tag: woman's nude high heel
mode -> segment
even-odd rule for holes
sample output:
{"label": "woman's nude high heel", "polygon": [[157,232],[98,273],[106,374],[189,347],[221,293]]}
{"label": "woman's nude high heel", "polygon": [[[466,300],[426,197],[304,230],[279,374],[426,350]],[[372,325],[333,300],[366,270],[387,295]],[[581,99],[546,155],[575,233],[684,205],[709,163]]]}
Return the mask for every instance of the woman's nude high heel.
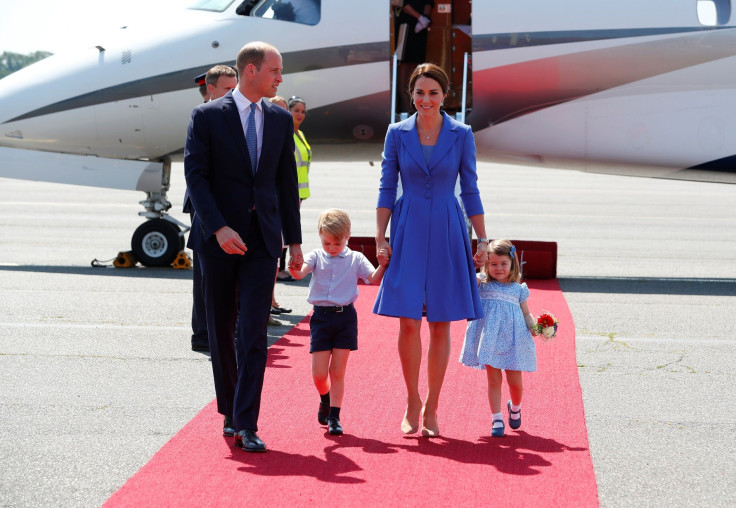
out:
{"label": "woman's nude high heel", "polygon": [[410,419],[408,412],[408,406],[401,424],[401,429],[404,434],[413,434],[417,432],[419,428],[419,411],[415,419]]}

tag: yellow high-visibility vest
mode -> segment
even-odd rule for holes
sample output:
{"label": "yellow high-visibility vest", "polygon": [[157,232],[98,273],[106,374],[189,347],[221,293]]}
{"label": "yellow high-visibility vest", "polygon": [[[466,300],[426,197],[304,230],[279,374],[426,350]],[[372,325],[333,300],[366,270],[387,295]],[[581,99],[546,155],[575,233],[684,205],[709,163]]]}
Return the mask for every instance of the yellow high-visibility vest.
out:
{"label": "yellow high-visibility vest", "polygon": [[309,166],[311,161],[312,153],[311,148],[301,130],[294,133],[295,151],[295,157],[297,169],[299,195],[300,199],[307,199],[310,195],[308,178]]}

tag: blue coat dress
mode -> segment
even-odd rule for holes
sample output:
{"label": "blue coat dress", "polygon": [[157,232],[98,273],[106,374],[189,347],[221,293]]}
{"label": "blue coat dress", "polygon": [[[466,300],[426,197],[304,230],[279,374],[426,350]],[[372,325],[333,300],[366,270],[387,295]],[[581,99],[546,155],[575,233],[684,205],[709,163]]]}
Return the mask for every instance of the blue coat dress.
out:
{"label": "blue coat dress", "polygon": [[[425,163],[416,128],[416,114],[404,121],[390,125],[386,136],[382,164],[382,171],[377,208],[391,208],[390,241],[392,256],[380,286],[373,311],[380,315],[421,319],[425,305],[427,321],[449,321],[480,318],[483,314],[476,279],[471,247],[467,233],[462,209],[454,193],[458,174],[460,179],[462,201],[468,216],[484,214],[477,184],[475,141],[470,127],[456,121],[443,112],[443,124],[429,162]],[[396,200],[399,177],[402,185],[402,196]]]}

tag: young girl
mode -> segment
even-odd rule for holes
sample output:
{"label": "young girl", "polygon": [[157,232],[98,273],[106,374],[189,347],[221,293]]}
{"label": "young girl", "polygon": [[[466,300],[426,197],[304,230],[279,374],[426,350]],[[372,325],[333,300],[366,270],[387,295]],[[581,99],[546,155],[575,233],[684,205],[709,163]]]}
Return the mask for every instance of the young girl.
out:
{"label": "young girl", "polygon": [[508,240],[495,240],[490,244],[488,259],[478,275],[479,291],[485,317],[468,323],[460,361],[465,365],[486,370],[488,379],[488,396],[493,419],[491,435],[495,437],[503,436],[505,428],[501,411],[502,369],[505,373],[511,398],[507,403],[509,414],[508,423],[513,430],[521,427],[521,405],[523,389],[521,371],[532,372],[536,370],[535,346],[531,335],[534,331],[534,322],[526,302],[530,294],[526,284],[520,284],[521,272],[515,248]]}

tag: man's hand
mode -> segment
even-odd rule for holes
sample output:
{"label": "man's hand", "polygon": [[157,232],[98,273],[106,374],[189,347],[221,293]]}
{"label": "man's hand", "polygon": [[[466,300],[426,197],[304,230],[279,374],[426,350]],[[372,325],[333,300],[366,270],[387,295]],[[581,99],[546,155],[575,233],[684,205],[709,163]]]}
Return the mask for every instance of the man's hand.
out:
{"label": "man's hand", "polygon": [[216,231],[215,235],[220,246],[225,253],[232,254],[242,255],[248,250],[238,233],[228,226],[224,226]]}
{"label": "man's hand", "polygon": [[289,244],[289,252],[290,258],[288,268],[296,270],[301,270],[303,263],[303,257],[301,248],[301,244]]}

